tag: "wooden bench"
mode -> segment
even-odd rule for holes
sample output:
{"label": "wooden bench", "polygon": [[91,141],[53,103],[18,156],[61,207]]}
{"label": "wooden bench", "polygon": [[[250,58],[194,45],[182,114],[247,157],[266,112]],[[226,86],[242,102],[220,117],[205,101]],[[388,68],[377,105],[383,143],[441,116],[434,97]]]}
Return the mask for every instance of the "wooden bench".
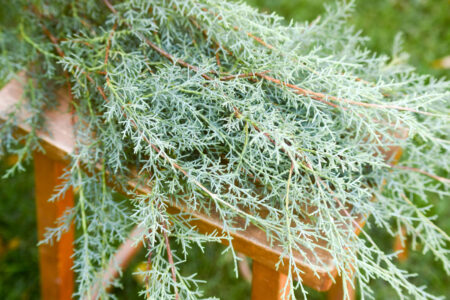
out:
{"label": "wooden bench", "polygon": [[[69,155],[74,149],[74,136],[72,130],[71,116],[68,110],[69,98],[67,92],[59,92],[60,104],[56,111],[46,111],[47,128],[48,132],[38,132],[41,142],[46,154],[34,153],[37,216],[38,222],[38,238],[41,239],[47,227],[53,227],[56,219],[69,207],[73,206],[73,192],[66,193],[64,199],[51,204],[47,201],[53,193],[55,186],[61,183],[59,178],[68,162]],[[234,239],[233,246],[235,250],[251,258],[253,262],[252,300],[270,300],[283,298],[280,291],[286,284],[287,262],[276,270],[275,266],[282,254],[281,248],[276,246],[270,246],[263,231],[251,225],[245,230],[232,233]],[[74,275],[71,269],[73,252],[74,230],[72,229],[57,243],[52,246],[43,244],[39,248],[39,253],[42,299],[71,299],[74,285]],[[339,277],[331,255],[325,251],[318,249],[315,254],[322,261],[312,268],[299,253],[295,253],[295,263],[303,271],[301,278],[305,285],[322,292],[328,291],[328,299],[343,299],[342,283]],[[23,98],[22,76],[8,83],[0,92],[0,119],[6,120],[7,113]],[[194,216],[196,220],[192,224],[200,233],[208,233],[216,230],[220,233],[223,228],[220,220],[217,215],[209,215],[199,212],[188,211],[185,207],[171,204],[168,209],[172,212],[186,212]],[[138,249],[130,246],[132,239],[132,235],[129,241],[125,242],[117,252],[116,258],[120,266],[125,268],[128,262]],[[19,114],[18,134],[28,132],[30,129],[24,121],[27,117],[26,111]],[[401,152],[398,148],[394,147],[387,152],[385,156],[398,158]],[[348,282],[351,293],[351,299],[356,298],[352,283]],[[139,192],[147,194],[150,188],[139,186]],[[113,271],[103,276],[117,276]],[[314,261],[314,256],[310,253],[308,259]],[[362,217],[359,223],[363,224],[364,220]]]}

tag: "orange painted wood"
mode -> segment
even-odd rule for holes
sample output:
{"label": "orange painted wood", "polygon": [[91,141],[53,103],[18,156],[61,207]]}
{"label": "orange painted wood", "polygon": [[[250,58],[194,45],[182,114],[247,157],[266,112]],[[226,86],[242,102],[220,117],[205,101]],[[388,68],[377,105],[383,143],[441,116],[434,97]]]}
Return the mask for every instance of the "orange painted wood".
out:
{"label": "orange painted wood", "polygon": [[[55,160],[63,161],[67,158],[67,154],[72,152],[75,144],[75,140],[73,132],[72,117],[69,111],[69,98],[67,93],[61,91],[60,96],[61,99],[60,104],[55,110],[50,110],[46,112],[46,126],[49,131],[41,131],[37,133],[41,141],[41,145],[45,150],[47,156]],[[22,75],[16,79],[12,80],[0,90],[0,122],[8,120],[8,114],[12,112],[14,108],[23,99],[23,86],[25,83],[25,79]],[[22,109],[17,116],[17,124],[18,134],[29,132],[31,128],[26,121],[31,115]]]}
{"label": "orange painted wood", "polygon": [[[39,246],[39,259],[41,290],[41,299],[63,300],[72,299],[72,295],[74,286],[74,277],[72,269],[73,262],[71,257],[73,253],[74,230],[73,225],[70,231],[62,235],[59,242],[54,242],[53,245],[44,244]],[[40,153],[34,153],[35,181],[36,207],[37,215],[38,239],[41,240],[46,232],[46,228],[55,226],[55,220],[59,217],[63,215],[67,208],[73,207],[73,195],[72,191],[68,191],[64,197],[52,203],[47,200],[53,195],[55,187],[62,183],[60,177],[63,173],[65,164],[54,160]]]}
{"label": "orange painted wood", "polygon": [[343,278],[339,276],[335,279],[336,283],[332,285],[330,289],[327,294],[327,299],[330,300],[355,300],[356,298],[356,291],[354,287],[354,283],[348,282],[346,283],[347,287],[347,292],[348,294],[346,298],[344,298],[344,291],[342,282]]}
{"label": "orange painted wood", "polygon": [[407,245],[407,238],[406,231],[405,227],[402,227],[400,231],[396,236],[394,241],[393,250],[396,252],[398,252],[397,257],[400,262],[404,262],[408,259],[409,253]]}
{"label": "orange painted wood", "polygon": [[257,261],[253,261],[253,265],[252,270],[253,270],[252,279],[252,289],[251,300],[288,300],[287,296],[289,293],[289,287],[285,288],[287,280],[287,276],[284,274],[262,264]]}

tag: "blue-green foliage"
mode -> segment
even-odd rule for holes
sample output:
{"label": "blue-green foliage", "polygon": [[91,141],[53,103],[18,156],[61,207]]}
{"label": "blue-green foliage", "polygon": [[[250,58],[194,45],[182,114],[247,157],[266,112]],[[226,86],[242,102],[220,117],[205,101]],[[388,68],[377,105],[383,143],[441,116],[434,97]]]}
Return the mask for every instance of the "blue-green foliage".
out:
{"label": "blue-green foliage", "polygon": [[[303,292],[302,281],[292,281],[302,272],[294,263],[294,252],[315,251],[320,247],[331,254],[341,275],[348,280],[350,268],[355,268],[362,298],[371,298],[370,278],[387,280],[401,298],[434,299],[433,295],[410,283],[408,274],[393,263],[393,255],[380,249],[364,230],[359,237],[355,232],[356,216],[371,216],[368,226],[379,226],[394,236],[403,226],[411,237],[441,261],[447,273],[450,268],[447,245],[450,237],[425,216],[427,208],[418,208],[412,201],[417,196],[424,200],[429,192],[448,198],[448,179],[432,175],[441,172],[448,173],[448,112],[449,82],[416,74],[406,65],[398,39],[392,58],[374,55],[364,47],[366,38],[345,24],[353,4],[344,2],[329,9],[321,18],[309,23],[287,25],[279,16],[260,13],[244,4],[213,0],[139,1],[121,1],[113,6],[106,0],[102,2],[83,1],[71,2],[62,1],[6,4],[0,15],[13,14],[15,26],[1,23],[0,79],[5,83],[20,70],[27,70],[29,101],[22,104],[33,114],[29,121],[34,129],[43,128],[42,111],[57,103],[50,87],[70,85],[74,112],[78,120],[75,125],[76,147],[62,192],[69,187],[75,187],[79,196],[76,206],[46,237],[49,242],[67,228],[68,220],[74,218],[80,232],[76,247],[77,297],[92,296],[91,287],[99,281],[116,248],[133,226],[143,229],[139,239],[144,242],[152,261],[152,268],[142,274],[149,280],[142,294],[152,299],[197,299],[202,296],[195,276],[179,273],[177,264],[187,259],[191,245],[223,239],[231,240],[229,249],[234,255],[230,232],[237,229],[235,218],[240,217],[266,231],[269,240],[280,245],[290,262],[289,283]],[[167,204],[181,203],[191,210],[217,211],[224,225],[225,234],[198,235],[188,224],[189,218],[168,213]],[[38,145],[33,131],[26,138],[25,148],[10,133],[16,120],[12,114],[0,129],[3,150],[18,153],[20,158]],[[107,182],[111,175],[130,198],[130,205],[115,201]],[[399,166],[394,168],[392,157],[384,158],[382,153],[395,146],[406,149]],[[140,185],[152,186],[150,194],[140,195],[126,185],[137,173]],[[174,254],[167,247],[169,239],[177,241],[183,251]],[[306,261],[314,269],[321,260],[316,256]],[[102,290],[99,297],[110,297],[106,290]],[[317,246],[317,239],[325,240],[324,246]],[[172,254],[175,260],[174,266],[168,259]]]}

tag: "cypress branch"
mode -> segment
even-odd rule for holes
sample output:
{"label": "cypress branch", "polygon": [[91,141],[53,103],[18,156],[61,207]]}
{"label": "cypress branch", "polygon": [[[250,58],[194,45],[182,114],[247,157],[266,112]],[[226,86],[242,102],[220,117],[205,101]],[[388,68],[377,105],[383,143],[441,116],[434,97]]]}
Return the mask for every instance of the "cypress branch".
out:
{"label": "cypress branch", "polygon": [[[306,295],[302,281],[294,281],[302,271],[295,265],[293,252],[311,251],[314,257],[304,259],[314,269],[320,259],[314,251],[319,249],[332,255],[338,272],[350,280],[348,270],[353,269],[362,293],[371,297],[370,279],[376,277],[386,280],[403,299],[407,294],[418,299],[437,299],[434,295],[410,283],[409,275],[393,263],[392,255],[381,250],[358,222],[357,216],[362,216],[394,236],[401,228],[442,262],[443,268],[450,273],[448,237],[415,201],[433,193],[443,198],[448,196],[448,148],[449,82],[414,73],[409,66],[399,64],[397,47],[391,61],[383,56],[377,56],[364,49],[364,39],[347,27],[345,20],[353,5],[344,1],[310,24],[288,24],[278,16],[260,13],[244,4],[214,0],[134,1],[58,1],[47,4],[37,0],[30,4],[24,0],[18,4],[6,6],[18,21],[17,28],[0,21],[0,82],[5,82],[24,69],[30,79],[26,89],[31,101],[23,101],[22,108],[30,112],[32,129],[23,146],[13,134],[15,112],[0,127],[1,153],[20,153],[19,164],[6,175],[11,175],[32,150],[39,146],[36,132],[44,127],[43,111],[58,104],[54,92],[60,85],[69,89],[75,123],[76,149],[61,192],[73,187],[79,191],[78,204],[48,232],[46,242],[59,237],[73,218],[83,231],[77,242],[75,267],[78,285],[77,297],[110,297],[100,274],[111,267],[117,244],[124,241],[131,228],[141,228],[139,239],[147,244],[148,260],[153,266],[143,272],[147,283],[141,294],[150,299],[197,299],[201,297],[200,282],[194,277],[180,273],[179,265],[188,258],[188,250],[180,256],[169,244],[175,239],[184,250],[193,245],[226,239],[232,248],[231,232],[236,229],[235,218],[239,217],[265,231],[270,242],[281,246],[290,264],[287,286],[296,287]],[[184,202],[189,210],[217,210],[225,229],[224,236],[201,236],[186,225],[192,217],[173,215],[166,210],[166,203]],[[114,200],[115,189],[106,187],[106,174],[112,174],[119,187],[129,194],[129,206]],[[151,193],[142,196],[127,186],[127,181],[138,173],[143,184],[151,184]],[[384,157],[391,149],[404,149],[400,164],[394,165],[394,157]],[[408,138],[397,133],[408,131]]]}

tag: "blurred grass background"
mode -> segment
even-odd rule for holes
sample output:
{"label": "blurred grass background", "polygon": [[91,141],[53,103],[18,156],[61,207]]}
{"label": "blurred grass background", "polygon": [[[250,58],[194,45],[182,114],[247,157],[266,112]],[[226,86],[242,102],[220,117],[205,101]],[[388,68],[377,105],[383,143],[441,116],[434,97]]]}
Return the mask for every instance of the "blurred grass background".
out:
{"label": "blurred grass background", "polygon": [[[440,61],[450,55],[450,0],[356,0],[355,11],[349,19],[349,23],[369,37],[368,48],[376,52],[390,54],[392,49],[393,39],[398,32],[402,32],[404,39],[404,48],[410,55],[410,64],[416,67],[418,72],[430,74],[441,77],[450,75],[449,66],[446,70]],[[324,12],[324,5],[333,5],[336,0],[246,0],[245,2],[258,7],[263,11],[270,12],[274,11],[288,20],[302,21],[306,20],[311,21]]]}
{"label": "blurred grass background", "polygon": [[[371,39],[367,46],[376,52],[390,54],[394,37],[397,32],[403,32],[404,42],[404,50],[410,53],[410,63],[421,73],[427,73],[440,77],[449,77],[450,73],[448,63],[445,59],[450,55],[450,0],[381,0],[373,1],[357,0],[354,14],[350,17],[349,22]],[[12,178],[0,180],[0,299],[12,300],[19,299],[39,299],[39,283],[35,211],[33,192],[33,171],[30,165],[27,171]],[[198,278],[206,281],[202,287],[206,296],[216,296],[222,299],[250,299],[250,283],[243,278],[236,278],[230,254],[220,255],[224,248],[219,245],[209,245],[203,254],[199,249],[193,249],[190,261],[183,266],[182,273],[198,273]],[[421,274],[412,280],[419,285],[427,285],[430,292],[439,295],[450,295],[450,278],[436,261],[428,254],[424,256],[417,252],[411,251],[410,256],[406,262],[400,264],[408,271]],[[287,19],[293,19],[297,21],[312,20],[325,11],[322,4],[332,4],[335,0],[246,0],[250,4],[264,11],[275,11]],[[118,299],[140,299],[136,296],[139,288],[138,280],[132,276],[132,272],[145,260],[141,252],[125,273],[123,280],[124,289],[115,291]],[[450,203],[430,197],[430,202],[435,205],[434,213],[440,216],[436,223],[447,232],[450,232]],[[375,291],[376,299],[395,299],[394,293],[384,282],[376,280],[372,285]],[[393,240],[375,229],[371,229],[370,233],[386,251],[391,251]],[[325,299],[324,295],[311,291],[308,299]],[[7,158],[0,162],[0,174],[4,174],[5,169],[9,163]]]}

